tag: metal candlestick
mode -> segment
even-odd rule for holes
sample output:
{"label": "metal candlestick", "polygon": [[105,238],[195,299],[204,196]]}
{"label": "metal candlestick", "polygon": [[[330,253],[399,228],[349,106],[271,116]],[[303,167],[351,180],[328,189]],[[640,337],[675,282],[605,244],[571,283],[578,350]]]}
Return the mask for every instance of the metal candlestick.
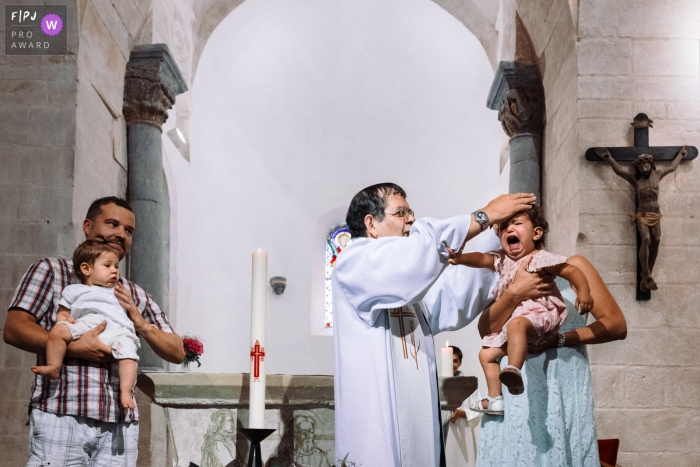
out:
{"label": "metal candlestick", "polygon": [[262,461],[260,443],[276,430],[272,429],[240,428],[240,430],[251,443],[251,446],[249,454],[247,467],[263,467]]}

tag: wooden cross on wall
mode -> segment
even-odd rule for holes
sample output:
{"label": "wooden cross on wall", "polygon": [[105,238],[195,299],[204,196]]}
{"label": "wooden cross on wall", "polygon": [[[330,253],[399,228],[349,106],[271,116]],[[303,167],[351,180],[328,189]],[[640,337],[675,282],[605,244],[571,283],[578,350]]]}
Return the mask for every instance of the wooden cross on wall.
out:
{"label": "wooden cross on wall", "polygon": [[[681,160],[691,160],[698,156],[698,148],[681,146],[669,147],[649,147],[649,130],[653,122],[645,113],[638,113],[631,124],[634,129],[634,147],[590,148],[586,151],[585,158],[590,161],[607,160],[617,174],[628,181],[635,188],[636,202],[636,214],[631,215],[637,226],[637,277],[636,300],[647,300],[651,299],[651,290],[656,290],[656,285],[650,275],[658,253],[658,244],[661,232],[660,227],[661,212],[658,206],[659,180],[676,169]],[[616,161],[631,162],[635,167],[635,172],[624,170]],[[670,166],[657,171],[654,162],[659,161],[672,161]]]}

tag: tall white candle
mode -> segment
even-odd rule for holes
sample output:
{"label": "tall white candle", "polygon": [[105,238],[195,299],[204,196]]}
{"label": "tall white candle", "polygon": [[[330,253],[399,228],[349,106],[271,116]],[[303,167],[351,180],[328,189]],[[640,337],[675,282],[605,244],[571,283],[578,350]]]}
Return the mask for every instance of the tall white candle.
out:
{"label": "tall white candle", "polygon": [[451,377],[454,375],[453,370],[453,349],[448,346],[448,342],[447,340],[444,348],[441,348],[440,375],[441,376]]}
{"label": "tall white candle", "polygon": [[249,415],[249,428],[264,428],[265,396],[266,385],[265,364],[265,335],[267,300],[267,252],[260,249],[252,253],[252,284],[251,307],[251,338],[250,361],[250,392]]}

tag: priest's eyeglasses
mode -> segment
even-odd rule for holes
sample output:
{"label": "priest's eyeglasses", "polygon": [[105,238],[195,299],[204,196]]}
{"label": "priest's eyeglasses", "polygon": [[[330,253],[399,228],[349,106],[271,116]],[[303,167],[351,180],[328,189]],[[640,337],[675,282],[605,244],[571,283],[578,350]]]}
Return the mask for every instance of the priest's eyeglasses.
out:
{"label": "priest's eyeglasses", "polygon": [[408,210],[402,207],[401,207],[394,213],[389,213],[392,215],[405,220],[409,217],[415,217],[415,214],[413,210],[409,209]]}

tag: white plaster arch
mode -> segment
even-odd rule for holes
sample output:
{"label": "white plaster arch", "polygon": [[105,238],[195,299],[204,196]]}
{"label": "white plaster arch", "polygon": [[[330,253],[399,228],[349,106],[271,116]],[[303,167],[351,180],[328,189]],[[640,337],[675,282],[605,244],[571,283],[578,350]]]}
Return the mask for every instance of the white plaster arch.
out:
{"label": "white plaster arch", "polygon": [[[400,18],[390,24],[406,33],[406,43],[393,39],[392,46],[403,45],[365,63],[365,53],[387,46],[388,39],[368,39],[364,45],[329,51],[315,48],[319,43],[299,43],[306,29],[282,30],[267,16],[250,16],[255,0],[225,18],[212,35],[199,61],[192,86],[191,157],[187,166],[177,160],[174,165],[179,205],[179,247],[178,326],[206,338],[211,360],[205,358],[201,371],[245,371],[249,312],[249,252],[261,246],[270,251],[269,275],[284,275],[290,281],[283,297],[269,296],[268,332],[271,372],[332,374],[332,340],[310,331],[311,308],[322,302],[312,290],[318,258],[323,256],[324,225],[339,222],[353,193],[365,186],[391,179],[407,189],[411,206],[421,215],[443,218],[477,209],[500,192],[498,158],[501,129],[495,114],[484,106],[493,75],[493,65],[479,40],[450,14],[427,1],[412,0],[429,17],[406,13],[405,5],[383,14]],[[366,65],[367,84],[334,97],[346,70]],[[212,220],[206,205],[216,205],[227,221],[255,219],[253,237]],[[231,277],[223,278],[206,265],[215,264],[212,249],[230,265]],[[338,165],[337,181],[319,181],[325,159]],[[343,161],[359,160],[359,167],[372,167],[377,173],[357,172],[343,177]],[[269,212],[289,226],[289,231],[273,229],[258,213]],[[276,119],[279,113],[308,124],[282,128]],[[349,52],[349,57],[331,65],[317,65],[336,52]],[[220,310],[216,329],[204,326],[211,316],[211,310]],[[321,96],[294,97],[308,88],[317,89]],[[254,61],[247,63],[231,56],[232,48]],[[343,39],[356,40],[355,29],[343,31]],[[311,186],[320,200],[311,199],[302,192]],[[278,66],[285,61],[295,66],[291,74]],[[236,35],[245,29],[254,34],[255,40]],[[249,66],[258,67],[265,75],[251,76]],[[212,284],[194,284],[205,274]],[[230,360],[213,362],[221,354],[231,355]],[[280,246],[281,236],[289,239],[290,247]],[[399,101],[403,113],[388,108]],[[455,34],[459,41],[447,41],[448,34]],[[319,118],[305,111],[318,108]],[[209,182],[194,186],[194,178]],[[264,138],[260,138],[260,126],[266,128]],[[228,333],[229,343],[217,333]],[[378,22],[374,31],[386,31]],[[358,15],[358,26],[367,19]],[[319,19],[318,28],[329,27]],[[443,53],[440,63],[431,61]],[[240,245],[227,244],[232,237]],[[232,296],[222,295],[213,285]],[[441,188],[450,185],[449,195]],[[340,218],[325,219],[329,213]],[[270,141],[274,147],[262,147]]]}
{"label": "white plaster arch", "polygon": [[[452,15],[475,35],[484,48],[493,69],[495,69],[498,63],[497,56],[498,34],[495,28],[496,16],[499,8],[493,6],[499,3],[492,0],[432,0]],[[192,3],[195,14],[194,31],[194,47],[192,59],[192,77],[196,74],[197,67],[202,53],[212,33],[225,17],[247,0],[203,0]]]}

